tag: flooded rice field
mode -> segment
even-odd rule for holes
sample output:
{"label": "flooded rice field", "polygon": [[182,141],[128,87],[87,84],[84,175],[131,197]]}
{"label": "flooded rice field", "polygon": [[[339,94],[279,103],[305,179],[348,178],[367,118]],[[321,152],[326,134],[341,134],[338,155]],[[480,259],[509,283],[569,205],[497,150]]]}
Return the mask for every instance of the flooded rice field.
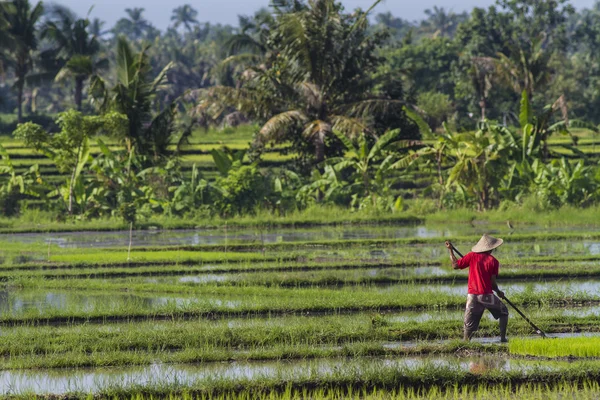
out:
{"label": "flooded rice field", "polygon": [[[443,227],[409,226],[350,226],[310,229],[137,231],[132,236],[132,248],[157,247],[156,251],[138,250],[138,254],[160,254],[163,246],[184,245],[297,243],[291,252],[282,247],[264,247],[251,250],[253,259],[238,251],[239,262],[224,251],[206,262],[199,258],[181,266],[168,257],[187,257],[198,252],[178,250],[127,265],[125,248],[129,243],[129,232],[88,232],[6,235],[0,241],[14,246],[12,252],[0,253],[5,269],[0,290],[0,334],[7,343],[0,358],[0,395],[94,393],[121,388],[204,387],[208,385],[259,382],[286,382],[313,379],[356,379],[386,371],[405,374],[423,370],[428,375],[450,371],[472,374],[542,374],[579,364],[512,357],[507,346],[499,344],[497,324],[489,312],[484,314],[481,331],[473,338],[477,350],[458,350],[467,288],[467,271],[453,271],[442,240],[487,232],[505,237],[506,244],[494,254],[501,262],[499,285],[531,318],[557,330],[546,332],[555,339],[600,337],[592,325],[600,316],[600,276],[595,276],[600,266],[600,240],[541,240],[511,241],[506,225],[450,224]],[[440,244],[356,243],[349,245],[302,245],[303,240],[317,242],[371,239],[437,238]],[[532,329],[511,308],[508,337],[534,338]],[[516,233],[571,232],[574,227],[543,229],[532,226],[517,226]],[[596,271],[585,279],[560,278],[569,269]],[[546,267],[557,278],[540,280],[539,271]],[[100,267],[94,263],[105,251],[113,255]],[[436,356],[416,356],[425,348],[434,349]],[[472,243],[455,243],[466,254]],[[600,361],[587,360],[592,366],[600,371]],[[571,256],[578,261],[562,261]]]}
{"label": "flooded rice field", "polygon": [[[253,305],[260,304],[278,304],[280,308],[286,304],[300,304],[304,292],[291,288],[270,296],[266,293],[254,295],[244,295],[235,292],[230,294],[158,294],[96,293],[62,290],[17,290],[13,289],[0,291],[0,317],[15,317],[31,315],[60,314],[69,313],[75,315],[122,313],[127,311],[146,312],[185,312],[189,310],[252,310]],[[600,280],[589,281],[581,280],[565,280],[544,282],[503,282],[501,286],[508,297],[539,293],[553,293],[559,298],[569,299],[575,295],[600,301]],[[393,299],[396,294],[414,293],[414,297],[431,296],[441,293],[452,296],[457,299],[467,296],[467,284],[462,282],[454,284],[398,284],[361,286],[360,292],[364,295],[385,295],[384,299]],[[415,322],[430,320],[434,318],[444,318],[448,315],[460,315],[443,309],[436,311],[420,311],[414,314],[407,312],[395,317],[397,321],[407,321],[414,317]],[[586,308],[565,309],[565,313],[572,315],[598,315],[599,307]],[[330,294],[351,298],[355,290],[351,287],[335,287],[330,289]],[[327,309],[328,296],[321,299],[313,299],[312,305],[322,305]],[[335,313],[334,308],[325,313]]]}
{"label": "flooded rice field", "polygon": [[[449,238],[470,235],[480,235],[484,233],[502,235],[509,235],[515,231],[507,229],[504,224],[495,225],[491,224],[451,224],[441,227],[420,225],[414,226],[386,226],[368,227],[362,226],[309,228],[264,230],[252,229],[227,229],[223,227],[215,229],[173,230],[150,230],[134,231],[132,235],[132,247],[188,245],[220,245],[238,243],[266,244],[311,241],[328,241],[374,239],[428,238],[439,237]],[[125,231],[101,232],[88,231],[80,232],[5,234],[0,235],[0,241],[28,243],[40,243],[57,245],[63,248],[108,247],[125,247],[129,245],[130,232]],[[522,233],[531,233],[540,232],[551,233],[572,232],[574,228],[561,226],[551,227],[541,227],[533,225],[523,225],[515,232]],[[597,242],[591,246],[591,251],[600,252]],[[598,232],[598,229],[592,228],[590,232]]]}
{"label": "flooded rice field", "polygon": [[397,359],[331,359],[276,362],[250,362],[212,363],[180,365],[156,364],[143,367],[102,368],[94,369],[70,369],[19,371],[0,371],[0,395],[29,393],[46,394],[64,394],[76,392],[91,393],[107,388],[125,388],[129,386],[164,386],[176,384],[182,386],[199,386],[203,383],[217,380],[221,381],[242,382],[249,380],[276,378],[308,379],[318,377],[322,379],[335,374],[354,373],[384,369],[409,370],[428,366],[438,368],[465,371],[478,374],[496,371],[505,372],[521,372],[525,374],[531,371],[545,370],[550,371],[561,368],[566,362],[542,363],[535,361],[509,359],[501,356],[469,357],[437,356],[433,357],[408,357]]}

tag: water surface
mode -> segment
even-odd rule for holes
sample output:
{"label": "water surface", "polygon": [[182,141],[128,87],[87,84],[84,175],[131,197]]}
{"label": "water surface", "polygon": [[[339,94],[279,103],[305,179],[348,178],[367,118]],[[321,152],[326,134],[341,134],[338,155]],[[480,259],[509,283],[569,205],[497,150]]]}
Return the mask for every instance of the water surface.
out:
{"label": "water surface", "polygon": [[212,363],[189,365],[174,365],[156,364],[144,367],[81,369],[29,370],[0,371],[0,395],[29,393],[58,395],[73,392],[97,392],[107,388],[126,388],[132,386],[164,386],[168,385],[195,386],[217,380],[223,380],[241,383],[249,379],[272,378],[285,379],[320,378],[341,373],[350,373],[354,374],[373,373],[384,368],[392,368],[398,370],[408,370],[425,366],[456,369],[478,373],[493,371],[528,371],[540,369],[549,370],[560,368],[562,363],[545,363],[523,360],[513,360],[497,355],[493,356],[460,358],[452,356],[356,359],[324,359],[271,362],[250,362]]}

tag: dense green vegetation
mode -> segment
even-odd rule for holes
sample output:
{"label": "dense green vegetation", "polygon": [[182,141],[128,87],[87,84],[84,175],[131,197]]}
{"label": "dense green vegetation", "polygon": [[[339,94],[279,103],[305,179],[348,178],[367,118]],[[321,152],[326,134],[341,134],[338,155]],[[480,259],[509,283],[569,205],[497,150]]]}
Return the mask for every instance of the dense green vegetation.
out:
{"label": "dense green vegetation", "polygon": [[239,27],[200,25],[191,5],[173,10],[173,26],[161,33],[143,18],[143,9],[133,9],[110,30],[103,30],[101,21],[78,17],[66,8],[21,0],[2,3],[0,35],[5,44],[0,55],[15,92],[3,91],[3,133],[14,137],[1,139],[0,211],[7,216],[25,216],[29,210],[42,210],[50,220],[86,221],[111,218],[142,227],[162,215],[172,219],[203,221],[256,214],[287,216],[324,206],[369,213],[426,215],[438,209],[516,209],[546,211],[568,206],[593,208],[600,197],[600,175],[596,162],[598,137],[593,106],[598,97],[587,89],[594,86],[597,9],[575,11],[568,2],[512,0],[457,16],[438,7],[426,13],[427,18],[416,25],[391,15],[377,14],[377,0],[369,10],[348,13],[336,0],[280,1],[250,17],[240,17]]}
{"label": "dense green vegetation", "polygon": [[[240,16],[238,27],[198,23],[199,13],[188,4],[173,9],[172,26],[162,33],[144,19],[142,8],[131,9],[109,30],[98,19],[81,18],[64,7],[28,0],[0,1],[0,145],[0,397],[143,399],[200,398],[351,398],[378,399],[597,398],[600,391],[597,344],[600,331],[600,231],[600,144],[597,87],[600,9],[574,10],[568,1],[499,0],[495,6],[458,15],[435,6],[422,21],[412,23],[391,14],[377,14],[378,0],[367,10],[346,11],[337,0],[274,0],[251,16]],[[499,325],[486,314],[474,342],[455,341],[461,335],[467,273],[450,269],[443,242],[449,238],[464,253],[485,232],[505,238],[499,251],[501,288],[542,330],[565,338],[537,340],[530,325],[511,311],[508,345],[494,342]]]}

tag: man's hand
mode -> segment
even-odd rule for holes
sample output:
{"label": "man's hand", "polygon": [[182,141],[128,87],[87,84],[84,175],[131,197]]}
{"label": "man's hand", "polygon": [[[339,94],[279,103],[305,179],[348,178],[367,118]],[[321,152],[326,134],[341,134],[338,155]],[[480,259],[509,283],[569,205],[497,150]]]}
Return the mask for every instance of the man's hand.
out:
{"label": "man's hand", "polygon": [[445,245],[449,251],[450,257],[452,264],[453,269],[458,269],[458,262],[456,257],[454,253],[454,248],[450,241],[447,241],[446,240]]}
{"label": "man's hand", "polygon": [[505,296],[504,292],[498,289],[497,291],[496,289],[496,292],[499,298],[504,299],[505,297]]}

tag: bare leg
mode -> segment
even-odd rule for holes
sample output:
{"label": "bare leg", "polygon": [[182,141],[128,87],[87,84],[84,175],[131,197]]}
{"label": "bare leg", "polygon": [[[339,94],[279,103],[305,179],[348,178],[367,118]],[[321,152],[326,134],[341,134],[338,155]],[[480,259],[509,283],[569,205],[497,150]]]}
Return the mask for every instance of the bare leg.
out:
{"label": "bare leg", "polygon": [[475,332],[470,330],[464,329],[464,333],[463,337],[464,341],[470,341],[471,338]]}
{"label": "bare leg", "polygon": [[499,317],[499,326],[500,330],[501,342],[508,342],[508,339],[506,338],[508,319],[508,315],[504,316]]}

